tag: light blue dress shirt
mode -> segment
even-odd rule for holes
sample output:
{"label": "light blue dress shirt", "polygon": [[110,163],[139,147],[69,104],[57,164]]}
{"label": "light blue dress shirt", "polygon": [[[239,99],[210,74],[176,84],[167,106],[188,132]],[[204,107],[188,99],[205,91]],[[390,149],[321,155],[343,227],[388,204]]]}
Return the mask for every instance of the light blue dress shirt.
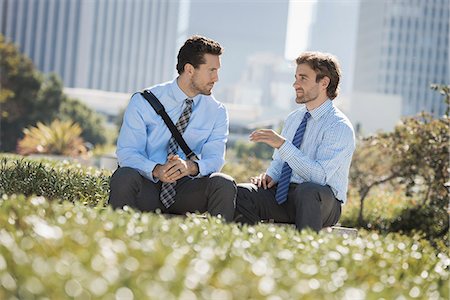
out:
{"label": "light blue dress shirt", "polygon": [[[154,182],[159,181],[151,175],[156,165],[166,163],[168,154],[168,146],[171,134],[163,120],[140,93],[135,93],[132,97],[125,112],[117,143],[117,152],[118,162],[121,167],[130,167],[136,169],[142,175]],[[225,159],[225,146],[228,135],[229,121],[226,108],[212,96],[203,95],[199,94],[193,98],[193,109],[190,119],[183,136],[188,145],[198,157],[199,176],[206,176],[221,169]],[[149,88],[163,105],[171,120],[176,124],[185,106],[185,101],[187,97],[177,84],[177,78],[172,81]],[[184,153],[179,147],[178,154],[182,159],[187,159]]]}
{"label": "light blue dress shirt", "polygon": [[313,182],[322,185],[329,185],[337,199],[345,203],[348,183],[349,170],[353,153],[355,149],[355,137],[353,128],[347,117],[337,108],[333,104],[329,99],[320,106],[310,112],[311,116],[308,121],[301,146],[298,148],[292,144],[292,140],[298,127],[307,111],[304,105],[289,115],[286,121],[283,129],[281,135],[286,138],[285,142],[279,149],[275,149],[272,162],[266,172],[271,178],[277,182],[280,177],[283,163],[287,162],[293,171],[291,179],[293,183]]}

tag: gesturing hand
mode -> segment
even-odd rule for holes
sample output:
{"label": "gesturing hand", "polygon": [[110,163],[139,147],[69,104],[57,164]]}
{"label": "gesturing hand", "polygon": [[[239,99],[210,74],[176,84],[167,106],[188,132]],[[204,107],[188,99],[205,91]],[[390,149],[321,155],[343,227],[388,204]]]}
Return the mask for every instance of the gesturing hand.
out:
{"label": "gesturing hand", "polygon": [[275,183],[271,177],[265,173],[261,173],[260,175],[253,177],[250,178],[251,183],[257,185],[258,187],[262,187],[261,186],[265,189],[269,188],[269,189],[275,185]]}
{"label": "gesturing hand", "polygon": [[285,141],[285,138],[280,135],[274,131],[270,129],[259,129],[261,130],[256,130],[251,133],[249,137],[250,141],[257,142],[261,142],[265,143],[270,146],[277,149],[281,147]]}

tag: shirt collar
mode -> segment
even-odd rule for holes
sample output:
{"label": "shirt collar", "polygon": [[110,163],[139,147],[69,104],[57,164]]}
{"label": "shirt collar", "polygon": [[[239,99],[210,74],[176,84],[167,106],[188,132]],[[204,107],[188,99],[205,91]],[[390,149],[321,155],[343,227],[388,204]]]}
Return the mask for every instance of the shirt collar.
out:
{"label": "shirt collar", "polygon": [[[178,84],[177,81],[178,76],[170,83],[174,98],[176,101],[177,102],[184,102],[188,97],[181,89]],[[195,105],[199,100],[201,96],[200,94],[198,95],[196,95],[193,99]]]}
{"label": "shirt collar", "polygon": [[330,110],[331,110],[333,105],[331,100],[329,99],[328,98],[325,102],[318,107],[308,112],[310,113],[312,118],[316,120],[317,120],[323,115]]}

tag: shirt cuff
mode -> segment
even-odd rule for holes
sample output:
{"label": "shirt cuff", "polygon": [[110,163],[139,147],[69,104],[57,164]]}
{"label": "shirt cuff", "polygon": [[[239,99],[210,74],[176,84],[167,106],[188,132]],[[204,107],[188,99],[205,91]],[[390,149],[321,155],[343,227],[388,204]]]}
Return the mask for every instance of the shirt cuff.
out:
{"label": "shirt cuff", "polygon": [[188,175],[188,177],[193,179],[194,178],[199,178],[204,176],[201,173],[200,160],[195,160],[195,164],[196,162],[198,167],[198,171],[199,171],[197,175],[193,176],[192,175]]}
{"label": "shirt cuff", "polygon": [[154,177],[153,176],[153,171],[157,164],[158,163],[153,162],[149,162],[146,166],[144,170],[139,170],[139,172],[141,175],[155,183],[159,182],[159,179]]}
{"label": "shirt cuff", "polygon": [[288,162],[289,159],[290,161],[290,158],[294,157],[297,152],[298,154],[299,149],[292,144],[291,142],[286,140],[280,148],[278,149],[280,157],[283,161]]}
{"label": "shirt cuff", "polygon": [[267,175],[271,177],[273,181],[278,182],[279,178],[280,175],[278,174],[276,174],[269,170],[267,170],[266,172],[266,176]]}

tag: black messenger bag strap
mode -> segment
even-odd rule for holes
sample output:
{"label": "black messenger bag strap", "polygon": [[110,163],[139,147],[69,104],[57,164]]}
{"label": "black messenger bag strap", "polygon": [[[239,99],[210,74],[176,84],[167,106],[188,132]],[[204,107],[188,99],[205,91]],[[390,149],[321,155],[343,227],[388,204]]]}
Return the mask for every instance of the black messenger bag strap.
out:
{"label": "black messenger bag strap", "polygon": [[144,90],[144,91],[140,93],[149,103],[157,113],[157,114],[161,116],[167,126],[180,147],[181,147],[187,158],[188,159],[198,159],[195,153],[191,150],[174,124],[166,112],[164,107],[158,99],[152,92],[148,90]]}

